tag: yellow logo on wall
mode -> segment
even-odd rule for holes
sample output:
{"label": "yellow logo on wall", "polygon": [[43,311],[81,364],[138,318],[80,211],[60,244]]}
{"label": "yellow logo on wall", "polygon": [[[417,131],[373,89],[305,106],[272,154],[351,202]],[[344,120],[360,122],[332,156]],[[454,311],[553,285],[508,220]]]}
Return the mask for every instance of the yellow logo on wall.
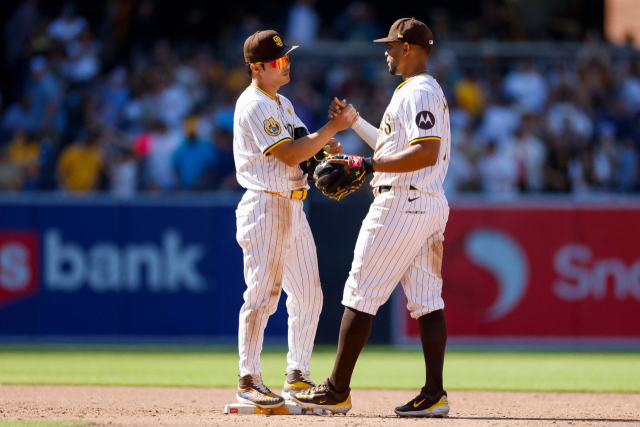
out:
{"label": "yellow logo on wall", "polygon": [[268,134],[272,136],[276,136],[280,134],[281,132],[281,128],[278,122],[276,122],[272,117],[264,121],[264,128],[267,134]]}
{"label": "yellow logo on wall", "polygon": [[278,47],[282,47],[284,45],[280,37],[276,35],[276,36],[273,37],[273,39],[277,45]]}

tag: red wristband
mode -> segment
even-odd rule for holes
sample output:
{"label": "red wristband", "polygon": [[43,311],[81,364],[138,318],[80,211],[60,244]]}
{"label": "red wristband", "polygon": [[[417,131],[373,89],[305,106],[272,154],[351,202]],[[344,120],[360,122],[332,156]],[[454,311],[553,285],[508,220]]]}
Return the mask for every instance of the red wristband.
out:
{"label": "red wristband", "polygon": [[362,167],[362,157],[358,156],[349,156],[349,167],[353,169]]}

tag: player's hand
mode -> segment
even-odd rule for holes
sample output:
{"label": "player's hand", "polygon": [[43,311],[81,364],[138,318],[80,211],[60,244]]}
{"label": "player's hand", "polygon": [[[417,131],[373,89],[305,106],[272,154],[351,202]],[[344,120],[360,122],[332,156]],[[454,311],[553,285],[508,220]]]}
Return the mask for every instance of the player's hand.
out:
{"label": "player's hand", "polygon": [[340,155],[344,153],[344,149],[340,142],[335,139],[336,138],[331,138],[329,141],[329,149],[324,151],[331,155]]}
{"label": "player's hand", "polygon": [[353,125],[358,119],[359,115],[350,103],[346,108],[342,109],[342,112],[329,122],[335,127],[336,131],[341,131],[345,130]]}
{"label": "player's hand", "polygon": [[341,101],[334,97],[334,99],[331,104],[330,107],[328,114],[328,119],[332,119],[338,116],[341,112],[341,111],[347,107],[346,98]]}
{"label": "player's hand", "polygon": [[350,170],[349,163],[348,159],[331,159],[327,160],[327,163],[338,164],[339,164],[343,165],[346,173],[349,174],[350,174]]}

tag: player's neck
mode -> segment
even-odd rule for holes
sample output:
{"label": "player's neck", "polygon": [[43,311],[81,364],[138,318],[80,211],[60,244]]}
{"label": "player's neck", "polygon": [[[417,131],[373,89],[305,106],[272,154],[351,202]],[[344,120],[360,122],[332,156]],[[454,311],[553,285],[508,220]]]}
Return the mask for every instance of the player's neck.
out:
{"label": "player's neck", "polygon": [[414,64],[407,64],[405,68],[402,73],[403,80],[407,80],[419,74],[428,72],[427,69],[427,63],[418,62]]}
{"label": "player's neck", "polygon": [[278,92],[280,86],[274,85],[270,85],[263,81],[258,81],[258,79],[254,78],[252,80],[252,86],[258,87],[261,90],[275,100],[277,97],[277,90]]}

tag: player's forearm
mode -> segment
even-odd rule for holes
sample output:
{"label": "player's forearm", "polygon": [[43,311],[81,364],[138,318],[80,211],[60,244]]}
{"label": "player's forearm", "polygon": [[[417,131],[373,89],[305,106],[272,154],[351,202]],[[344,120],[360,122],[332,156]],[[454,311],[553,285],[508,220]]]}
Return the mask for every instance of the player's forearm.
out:
{"label": "player's forearm", "polygon": [[355,124],[352,127],[356,132],[371,148],[375,149],[377,140],[378,129],[373,126],[364,119],[361,116]]}
{"label": "player's forearm", "polygon": [[278,159],[284,162],[289,166],[294,166],[312,157],[323,147],[327,144],[337,131],[331,121],[316,132],[299,139],[289,141],[280,145],[272,152]]}
{"label": "player's forearm", "polygon": [[431,140],[418,143],[403,151],[397,154],[381,157],[380,158],[374,157],[372,161],[374,172],[404,173],[416,171],[428,167],[434,166],[437,161],[440,145],[440,140]]}

